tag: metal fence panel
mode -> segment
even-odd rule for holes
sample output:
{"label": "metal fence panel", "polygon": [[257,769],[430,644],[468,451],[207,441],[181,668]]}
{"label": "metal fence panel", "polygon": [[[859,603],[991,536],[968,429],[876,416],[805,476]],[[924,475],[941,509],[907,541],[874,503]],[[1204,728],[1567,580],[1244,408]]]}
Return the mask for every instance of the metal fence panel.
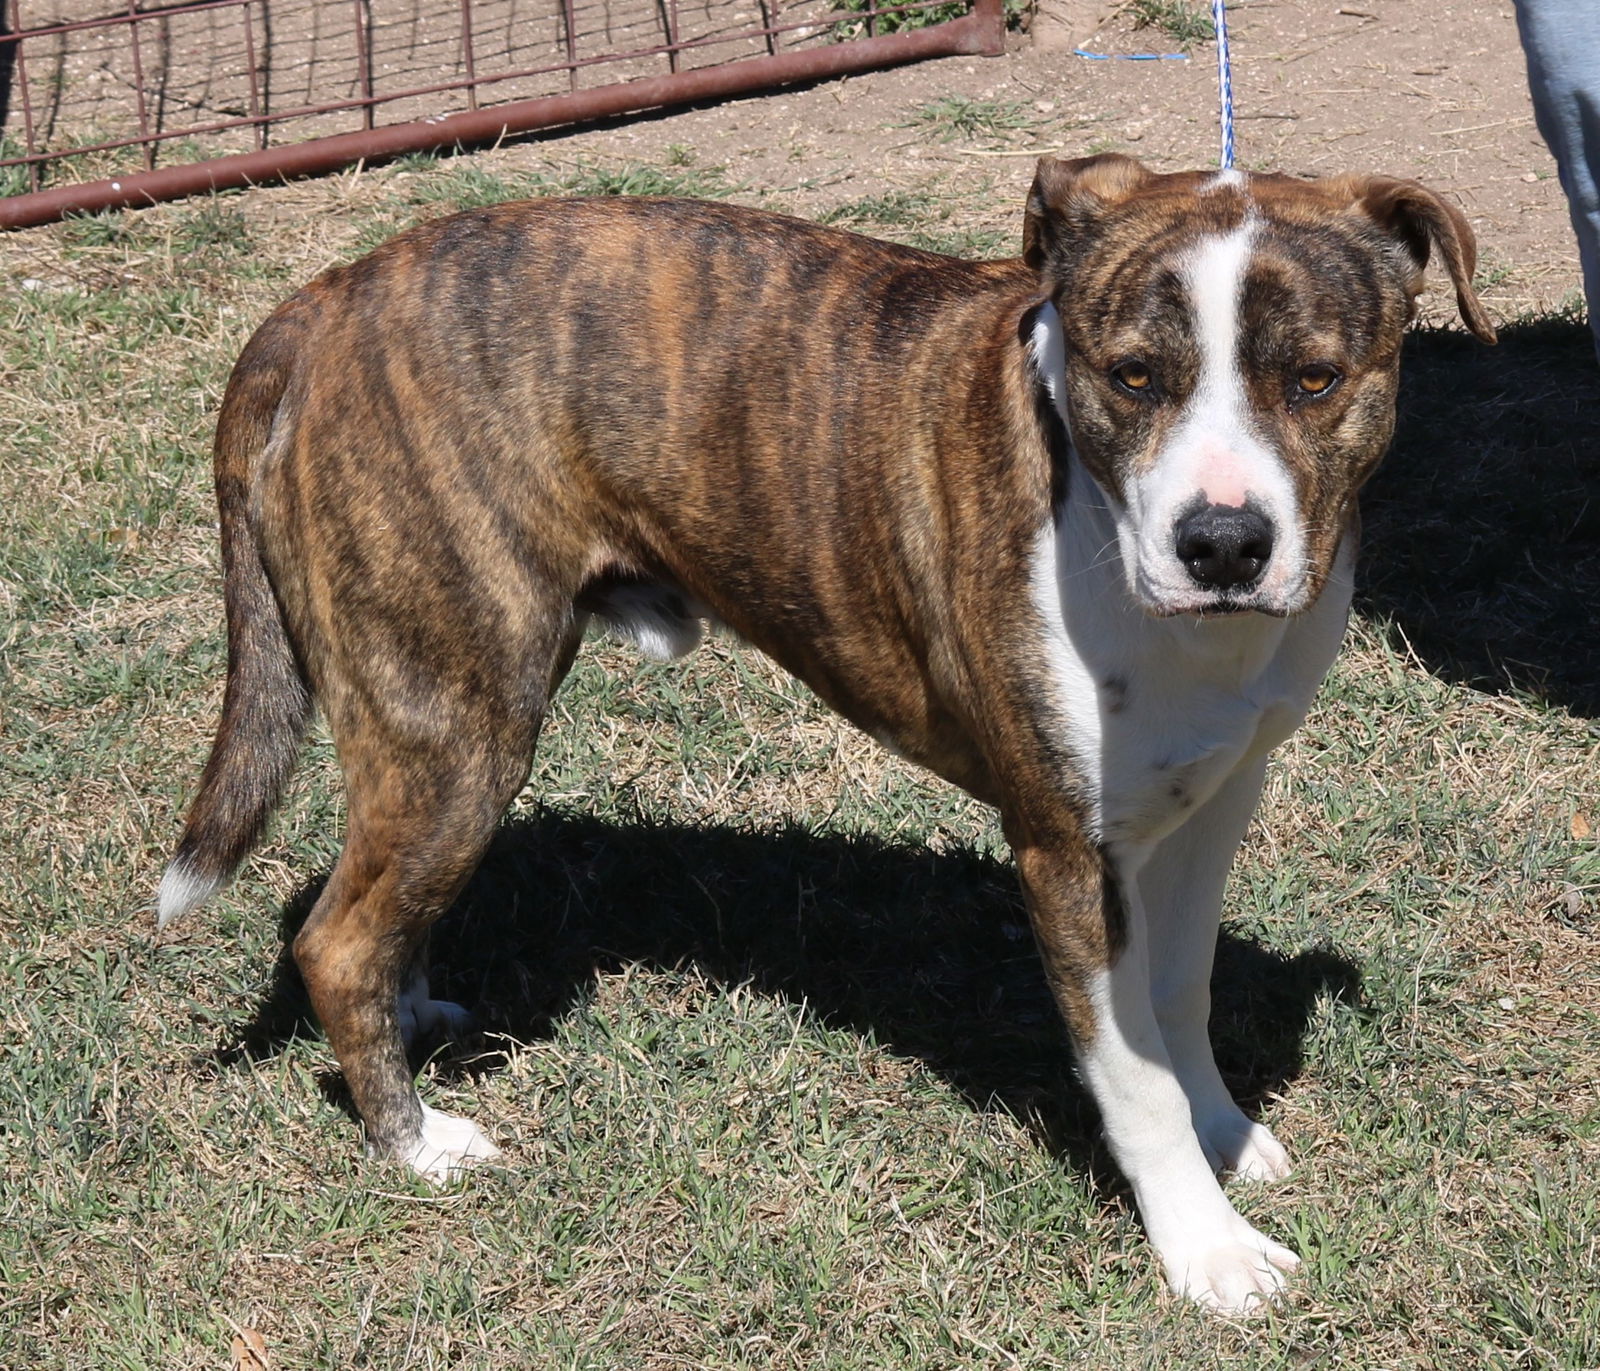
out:
{"label": "metal fence panel", "polygon": [[140,205],[175,196],[329,170],[365,158],[485,141],[514,133],[953,53],[999,53],[1004,39],[1003,0],[916,0],[894,4],[871,0],[193,0],[189,3],[0,0],[9,11],[0,32],[0,228],[45,222],[69,211]]}

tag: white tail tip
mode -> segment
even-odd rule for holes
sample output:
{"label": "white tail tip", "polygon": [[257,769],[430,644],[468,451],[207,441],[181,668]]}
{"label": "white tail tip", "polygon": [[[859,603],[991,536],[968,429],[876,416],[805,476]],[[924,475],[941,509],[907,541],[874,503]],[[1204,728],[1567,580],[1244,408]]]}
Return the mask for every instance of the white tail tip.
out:
{"label": "white tail tip", "polygon": [[163,929],[174,920],[185,915],[203,903],[216,893],[224,883],[221,879],[207,876],[196,871],[181,859],[175,859],[165,871],[157,895],[157,928]]}

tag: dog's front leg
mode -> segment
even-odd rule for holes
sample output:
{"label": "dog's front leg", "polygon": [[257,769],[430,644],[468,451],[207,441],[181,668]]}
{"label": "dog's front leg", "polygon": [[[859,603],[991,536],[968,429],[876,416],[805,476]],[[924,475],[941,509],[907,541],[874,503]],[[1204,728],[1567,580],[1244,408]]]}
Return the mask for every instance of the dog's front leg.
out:
{"label": "dog's front leg", "polygon": [[1260,796],[1265,766],[1265,756],[1245,764],[1179,828],[1161,841],[1138,873],[1137,886],[1149,935],[1153,1006],[1167,1052],[1189,1102],[1195,1128],[1210,1165],[1244,1179],[1265,1181],[1284,1178],[1291,1171],[1288,1154],[1265,1125],[1252,1120],[1237,1106],[1217,1070],[1209,1032],[1211,975],[1227,875]]}
{"label": "dog's front leg", "polygon": [[1299,1258],[1252,1228],[1225,1199],[1195,1131],[1190,1106],[1166,1048],[1152,1002],[1147,921],[1136,881],[1146,851],[1113,846],[1102,856],[1079,836],[1064,836],[1056,841],[1014,844],[1033,923],[1049,979],[1074,1039],[1082,1073],[1099,1107],[1109,1146],[1132,1186],[1141,1216],[1173,1290],[1224,1312],[1241,1312],[1279,1293]]}

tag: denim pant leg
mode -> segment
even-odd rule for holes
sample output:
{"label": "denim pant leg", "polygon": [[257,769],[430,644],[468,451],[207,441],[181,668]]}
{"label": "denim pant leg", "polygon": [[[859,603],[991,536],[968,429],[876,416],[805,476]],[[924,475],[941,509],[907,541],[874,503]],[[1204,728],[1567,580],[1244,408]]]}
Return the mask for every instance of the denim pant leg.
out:
{"label": "denim pant leg", "polygon": [[1590,321],[1600,356],[1600,0],[1515,0],[1537,125],[1556,160],[1578,240]]}

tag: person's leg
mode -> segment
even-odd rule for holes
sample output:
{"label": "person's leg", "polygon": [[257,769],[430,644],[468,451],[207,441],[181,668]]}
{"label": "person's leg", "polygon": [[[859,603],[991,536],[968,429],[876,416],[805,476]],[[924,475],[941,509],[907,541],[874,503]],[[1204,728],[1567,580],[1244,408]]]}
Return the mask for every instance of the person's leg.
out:
{"label": "person's leg", "polygon": [[1578,241],[1590,322],[1600,357],[1600,4],[1593,0],[1515,0],[1537,125],[1556,160]]}

